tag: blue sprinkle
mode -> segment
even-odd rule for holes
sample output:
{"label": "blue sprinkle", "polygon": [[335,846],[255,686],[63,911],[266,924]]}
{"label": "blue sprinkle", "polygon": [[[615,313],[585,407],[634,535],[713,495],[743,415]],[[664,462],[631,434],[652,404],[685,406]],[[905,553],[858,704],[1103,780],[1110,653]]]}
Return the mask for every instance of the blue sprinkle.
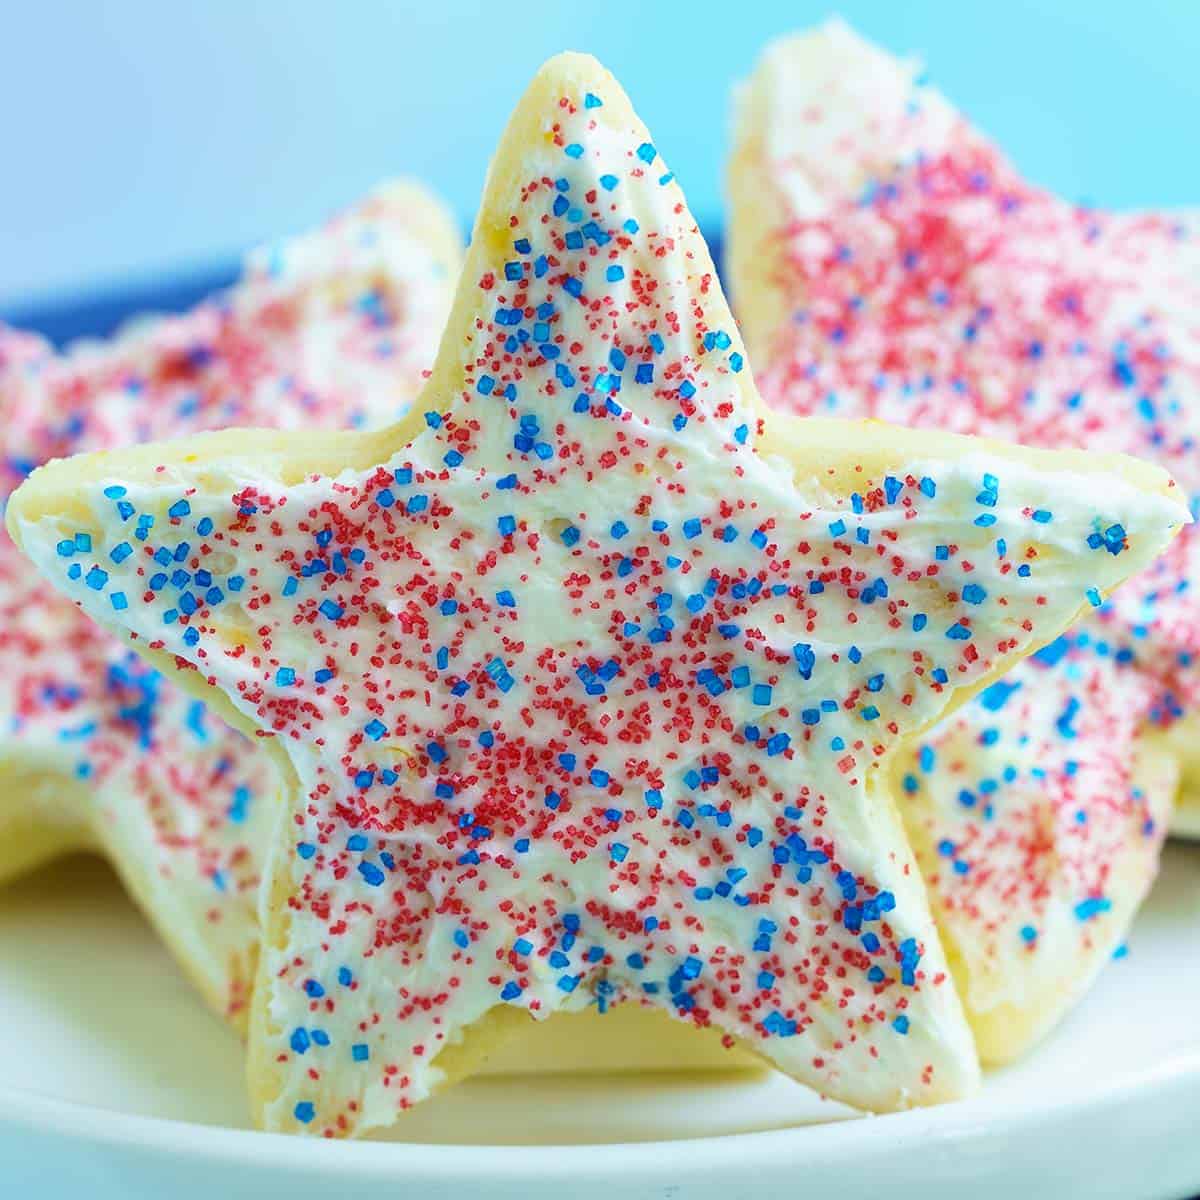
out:
{"label": "blue sprinkle", "polygon": [[380,886],[385,881],[386,875],[378,866],[373,863],[364,861],[358,865],[358,871],[366,883],[371,886],[376,887]]}
{"label": "blue sprinkle", "polygon": [[798,670],[802,678],[806,680],[811,679],[813,669],[816,661],[816,657],[809,643],[796,643],[793,647],[793,655],[797,663]]}
{"label": "blue sprinkle", "polygon": [[1090,920],[1101,914],[1110,910],[1112,906],[1111,901],[1103,897],[1090,897],[1076,905],[1074,911],[1076,918],[1082,921]]}

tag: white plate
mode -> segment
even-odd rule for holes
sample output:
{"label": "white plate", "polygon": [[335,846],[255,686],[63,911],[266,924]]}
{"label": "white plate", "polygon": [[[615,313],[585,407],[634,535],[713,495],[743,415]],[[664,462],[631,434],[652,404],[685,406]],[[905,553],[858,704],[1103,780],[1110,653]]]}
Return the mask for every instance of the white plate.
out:
{"label": "white plate", "polygon": [[180,1200],[368,1197],[593,1200],[887,1196],[891,1199],[1178,1198],[1200,1190],[1200,846],[1174,846],[1122,959],[1111,965],[1090,997],[1055,1036],[1023,1064],[991,1075],[981,1096],[968,1103],[893,1116],[856,1119],[777,1075],[746,1073],[484,1079],[466,1083],[416,1110],[388,1141],[337,1144],[248,1132],[238,1042],[201,1008],[149,930],[100,863],[69,859],[0,894],[0,1193],[5,1197],[76,1195],[92,1200],[169,1195]]}

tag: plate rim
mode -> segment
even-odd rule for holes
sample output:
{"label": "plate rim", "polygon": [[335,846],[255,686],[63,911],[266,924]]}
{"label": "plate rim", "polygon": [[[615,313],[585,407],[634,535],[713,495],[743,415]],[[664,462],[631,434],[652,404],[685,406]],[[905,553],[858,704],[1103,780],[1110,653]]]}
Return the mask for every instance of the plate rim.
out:
{"label": "plate rim", "polygon": [[997,1113],[978,1112],[984,1093],[963,1101],[933,1107],[768,1130],[629,1142],[521,1144],[394,1142],[302,1137],[123,1112],[18,1087],[0,1087],[0,1130],[16,1128],[119,1149],[169,1153],[182,1159],[219,1159],[223,1164],[290,1171],[337,1171],[339,1176],[393,1177],[400,1166],[409,1180],[512,1181],[568,1173],[573,1177],[612,1170],[614,1153],[620,1155],[622,1173],[635,1171],[647,1179],[665,1170],[678,1179],[681,1164],[666,1150],[687,1146],[688,1175],[765,1161],[746,1157],[747,1149],[766,1150],[777,1167],[799,1157],[809,1164],[833,1165],[851,1155],[860,1166],[865,1158],[894,1153],[897,1144],[936,1146],[942,1155],[981,1140],[1010,1142],[1032,1131],[1053,1132],[1055,1114],[1089,1122],[1146,1103],[1178,1118],[1157,1120],[1165,1142],[1173,1137],[1176,1127],[1191,1128],[1194,1109],[1179,1103],[1175,1093],[1180,1088],[1200,1105],[1200,1051],[1182,1053],[1127,1075],[1078,1104],[1047,1097]]}

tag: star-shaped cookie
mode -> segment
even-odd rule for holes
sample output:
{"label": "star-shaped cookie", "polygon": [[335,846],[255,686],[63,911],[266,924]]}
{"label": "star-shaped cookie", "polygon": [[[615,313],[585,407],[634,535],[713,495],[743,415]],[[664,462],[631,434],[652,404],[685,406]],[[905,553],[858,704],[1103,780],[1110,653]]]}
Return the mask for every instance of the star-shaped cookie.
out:
{"label": "star-shaped cookie", "polygon": [[383,432],[331,435],[238,431],[55,464],[36,472],[9,504],[11,532],[50,580],[268,748],[289,784],[263,894],[264,946],[252,1012],[250,1084],[264,1127],[338,1136],[377,1128],[476,1064],[483,1049],[527,1019],[636,1002],[725,1033],[791,1075],[859,1106],[881,1110],[960,1097],[977,1085],[977,1058],[889,789],[888,750],[1061,630],[1086,605],[1157,554],[1188,515],[1163,470],[1117,456],[1040,452],[862,422],[800,422],[764,413],[710,258],[673,176],[615,80],[591,58],[564,54],[542,68],[511,119],[491,168],[460,286],[432,374],[408,419]]}
{"label": "star-shaped cookie", "polygon": [[[140,321],[113,341],[88,343],[59,356],[41,339],[0,327],[1,486],[6,497],[34,466],[53,457],[179,433],[246,423],[304,428],[383,423],[402,413],[420,387],[450,305],[462,248],[451,219],[433,197],[410,183],[383,187],[320,230],[251,255],[238,286],[183,316]],[[263,844],[269,834],[278,782],[266,756],[67,603],[36,575],[5,535],[0,535],[0,843],[0,880],[75,848],[95,848],[108,857],[212,1006],[243,1023],[257,944],[255,907]]]}
{"label": "star-shaped cookie", "polygon": [[[764,399],[799,414],[877,417],[910,425],[1005,437],[1035,445],[1122,450],[1159,461],[1179,480],[1195,512],[1200,483],[1200,239],[1187,221],[1164,213],[1119,215],[1077,208],[1025,182],[993,145],[902,64],[837,22],[770,47],[741,97],[731,174],[731,279]],[[1116,948],[1154,875],[1172,799],[1183,777],[1179,829],[1198,827],[1200,664],[1200,540],[1190,528],[1163,558],[1097,613],[937,729],[896,768],[909,827],[984,1059],[1002,1062],[1020,1053],[1068,1010]]]}

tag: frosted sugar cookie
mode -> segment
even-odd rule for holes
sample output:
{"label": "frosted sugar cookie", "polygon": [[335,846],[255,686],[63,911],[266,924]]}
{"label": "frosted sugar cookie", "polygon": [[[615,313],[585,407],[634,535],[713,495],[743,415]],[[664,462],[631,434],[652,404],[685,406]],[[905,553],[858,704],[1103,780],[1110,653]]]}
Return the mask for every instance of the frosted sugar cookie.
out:
{"label": "frosted sugar cookie", "polygon": [[[183,432],[249,423],[308,429],[380,423],[404,412],[430,362],[451,298],[462,248],[452,222],[436,200],[415,185],[399,183],[382,188],[320,230],[252,255],[237,286],[183,316],[142,320],[113,341],[83,344],[60,356],[38,338],[0,328],[0,487],[6,496],[34,466],[53,457]],[[257,937],[254,915],[262,843],[268,835],[278,783],[269,762],[244,739],[54,593],[0,534],[0,850],[0,880],[74,848],[96,848],[108,857],[214,1008],[243,1023]],[[167,562],[167,578],[182,568]]]}
{"label": "frosted sugar cookie", "polygon": [[[1188,221],[1168,214],[1119,215],[1077,208],[1025,182],[994,146],[903,64],[836,22],[770,46],[739,99],[736,144],[729,172],[731,280],[763,395],[770,405],[795,413],[881,418],[916,426],[1006,437],[1035,445],[1122,450],[1159,461],[1179,479],[1194,512],[1200,492],[1200,239]],[[1021,1052],[1068,1009],[1117,947],[1153,877],[1173,795],[1184,778],[1178,828],[1196,827],[1200,626],[1200,540],[1190,528],[1161,559],[1068,635],[935,730],[896,768],[909,827],[984,1059],[1003,1062]],[[1123,530],[1096,529],[1097,544],[1122,553]]]}
{"label": "frosted sugar cookie", "polygon": [[[1037,451],[868,423],[796,421],[763,410],[709,255],[671,172],[615,80],[591,58],[564,54],[542,68],[511,119],[492,165],[454,306],[431,377],[407,418],[378,433],[229,432],[53,464],[35,473],[9,504],[9,529],[54,584],[270,750],[286,781],[287,807],[268,860],[264,945],[251,1025],[250,1088],[265,1128],[344,1136],[381,1126],[474,1066],[510,1030],[557,1013],[605,1012],[626,1001],[708,1028],[834,1097],[877,1111],[956,1098],[977,1086],[977,1057],[893,802],[888,751],[1062,630],[1085,605],[1157,555],[1188,516],[1164,470],[1121,457]],[[1120,554],[1093,536],[1121,526]]]}

